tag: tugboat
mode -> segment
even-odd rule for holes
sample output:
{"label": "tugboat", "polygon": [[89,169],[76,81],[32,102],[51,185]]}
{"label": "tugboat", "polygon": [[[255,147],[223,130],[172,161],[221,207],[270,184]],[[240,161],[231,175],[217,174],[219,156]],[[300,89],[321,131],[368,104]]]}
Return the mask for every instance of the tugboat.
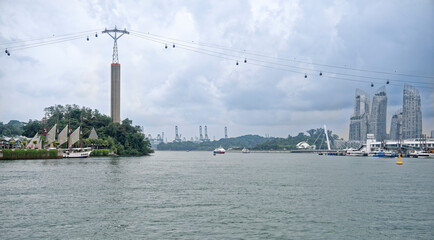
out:
{"label": "tugboat", "polygon": [[220,146],[220,147],[215,149],[213,152],[214,155],[219,154],[225,154],[225,149]]}

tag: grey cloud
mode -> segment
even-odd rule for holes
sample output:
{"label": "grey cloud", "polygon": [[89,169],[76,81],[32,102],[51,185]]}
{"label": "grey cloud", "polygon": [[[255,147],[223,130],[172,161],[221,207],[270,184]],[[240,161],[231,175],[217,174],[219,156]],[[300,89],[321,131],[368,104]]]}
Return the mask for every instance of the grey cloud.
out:
{"label": "grey cloud", "polygon": [[[1,9],[11,9],[0,17],[0,38],[2,42],[15,39],[26,39],[114,26],[186,40],[220,45],[239,50],[245,50],[269,56],[358,68],[403,72],[433,76],[434,51],[433,4],[429,1],[379,1],[358,2],[336,1],[224,1],[139,1],[108,1],[74,2],[66,9],[61,2],[31,2],[1,1]],[[355,89],[360,88],[372,94],[384,81],[375,80],[375,87],[371,88],[368,82],[354,82],[330,78],[332,72],[355,73],[344,69],[336,69],[287,61],[297,73],[276,70],[246,64],[236,67],[234,62],[177,48],[164,50],[163,45],[129,35],[119,40],[119,56],[122,66],[121,117],[127,117],[151,132],[165,131],[169,137],[175,125],[183,125],[184,136],[197,135],[197,126],[207,124],[219,134],[224,125],[229,125],[231,134],[266,133],[284,136],[327,124],[329,128],[343,136],[347,135],[349,118],[352,113]],[[5,86],[0,96],[1,121],[16,119],[41,118],[44,107],[56,104],[74,103],[98,109],[109,114],[109,74],[113,42],[108,36],[101,35],[96,39],[69,42],[16,52],[9,58],[0,55],[0,84]],[[402,81],[413,82],[428,81],[423,79],[393,76],[391,82],[399,86],[387,85],[390,112],[402,105]],[[423,107],[424,129],[434,128],[433,89],[420,89]],[[17,107],[11,108],[2,100],[18,96]],[[322,78],[312,71],[297,68],[309,68],[326,73]],[[244,54],[233,52],[242,62]],[[370,73],[356,72],[363,75],[378,76]],[[306,80],[303,75],[305,71],[309,74]]]}

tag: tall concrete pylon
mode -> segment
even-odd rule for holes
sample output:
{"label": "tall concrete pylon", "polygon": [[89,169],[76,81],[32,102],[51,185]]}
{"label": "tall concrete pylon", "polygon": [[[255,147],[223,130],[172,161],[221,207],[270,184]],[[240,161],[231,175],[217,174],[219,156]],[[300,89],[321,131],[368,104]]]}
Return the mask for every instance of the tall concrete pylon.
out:
{"label": "tall concrete pylon", "polygon": [[112,63],[111,66],[111,114],[112,122],[116,123],[120,123],[120,71],[120,64],[118,63]]}
{"label": "tall concrete pylon", "polygon": [[[112,122],[119,123],[121,122],[120,113],[120,64],[118,58],[118,54],[117,41],[122,35],[130,33],[126,29],[122,30],[117,29],[115,25],[115,29],[109,30],[105,29],[102,33],[106,33],[113,38],[114,42],[112,61],[111,68],[111,114]],[[116,34],[120,33],[120,35]]]}

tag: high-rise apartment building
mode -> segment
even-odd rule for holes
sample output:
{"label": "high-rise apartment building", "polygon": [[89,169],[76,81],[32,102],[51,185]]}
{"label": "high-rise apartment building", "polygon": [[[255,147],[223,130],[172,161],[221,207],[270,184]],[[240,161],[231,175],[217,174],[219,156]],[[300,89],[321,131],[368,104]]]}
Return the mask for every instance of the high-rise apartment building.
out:
{"label": "high-rise apartment building", "polygon": [[368,130],[369,124],[368,119],[369,121],[369,106],[370,106],[368,94],[363,91],[356,88],[354,113],[350,119],[350,123],[349,140],[366,141]]}
{"label": "high-rise apartment building", "polygon": [[402,132],[402,116],[403,114],[402,109],[399,109],[392,117],[391,121],[390,132],[390,140],[401,140]]}
{"label": "high-rise apartment building", "polygon": [[368,132],[373,133],[376,140],[378,141],[382,141],[386,139],[386,128],[387,106],[387,99],[386,90],[384,86],[379,88],[375,94],[372,102],[371,113],[369,117],[369,128]]}
{"label": "high-rise apartment building", "polygon": [[409,85],[405,85],[403,93],[403,103],[402,126],[402,139],[407,139],[418,138],[422,136],[422,119],[421,104],[421,100],[419,92],[415,87]]}

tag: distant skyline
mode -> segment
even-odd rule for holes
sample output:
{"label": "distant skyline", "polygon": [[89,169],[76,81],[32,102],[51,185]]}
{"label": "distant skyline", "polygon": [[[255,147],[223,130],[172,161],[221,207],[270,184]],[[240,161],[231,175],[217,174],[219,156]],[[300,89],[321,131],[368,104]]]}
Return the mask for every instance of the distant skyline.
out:
{"label": "distant skyline", "polygon": [[[354,110],[354,92],[357,88],[367,92],[371,99],[378,88],[385,86],[388,100],[386,128],[389,133],[392,116],[403,104],[404,83],[417,87],[421,97],[423,132],[429,135],[434,128],[434,14],[434,2],[429,0],[413,1],[248,1],[241,1],[85,1],[1,1],[0,30],[0,121],[39,119],[43,118],[43,108],[57,104],[75,104],[88,107],[110,116],[110,66],[112,59],[113,39],[100,31],[116,26],[132,32],[119,40],[118,45],[121,68],[121,119],[129,118],[136,125],[143,126],[145,134],[156,136],[162,132],[168,140],[175,139],[175,124],[179,129],[179,133],[188,139],[199,135],[199,125],[207,126],[210,140],[224,138],[224,126],[228,127],[229,137],[253,134],[283,137],[326,125],[328,129],[348,140],[350,118]],[[18,42],[23,40],[56,38],[65,34],[89,31],[89,41],[84,37],[73,40],[23,49],[13,47],[30,42]],[[203,44],[191,49],[187,44]],[[4,51],[8,46],[11,50],[9,57]],[[377,72],[394,73],[386,75]]]}

